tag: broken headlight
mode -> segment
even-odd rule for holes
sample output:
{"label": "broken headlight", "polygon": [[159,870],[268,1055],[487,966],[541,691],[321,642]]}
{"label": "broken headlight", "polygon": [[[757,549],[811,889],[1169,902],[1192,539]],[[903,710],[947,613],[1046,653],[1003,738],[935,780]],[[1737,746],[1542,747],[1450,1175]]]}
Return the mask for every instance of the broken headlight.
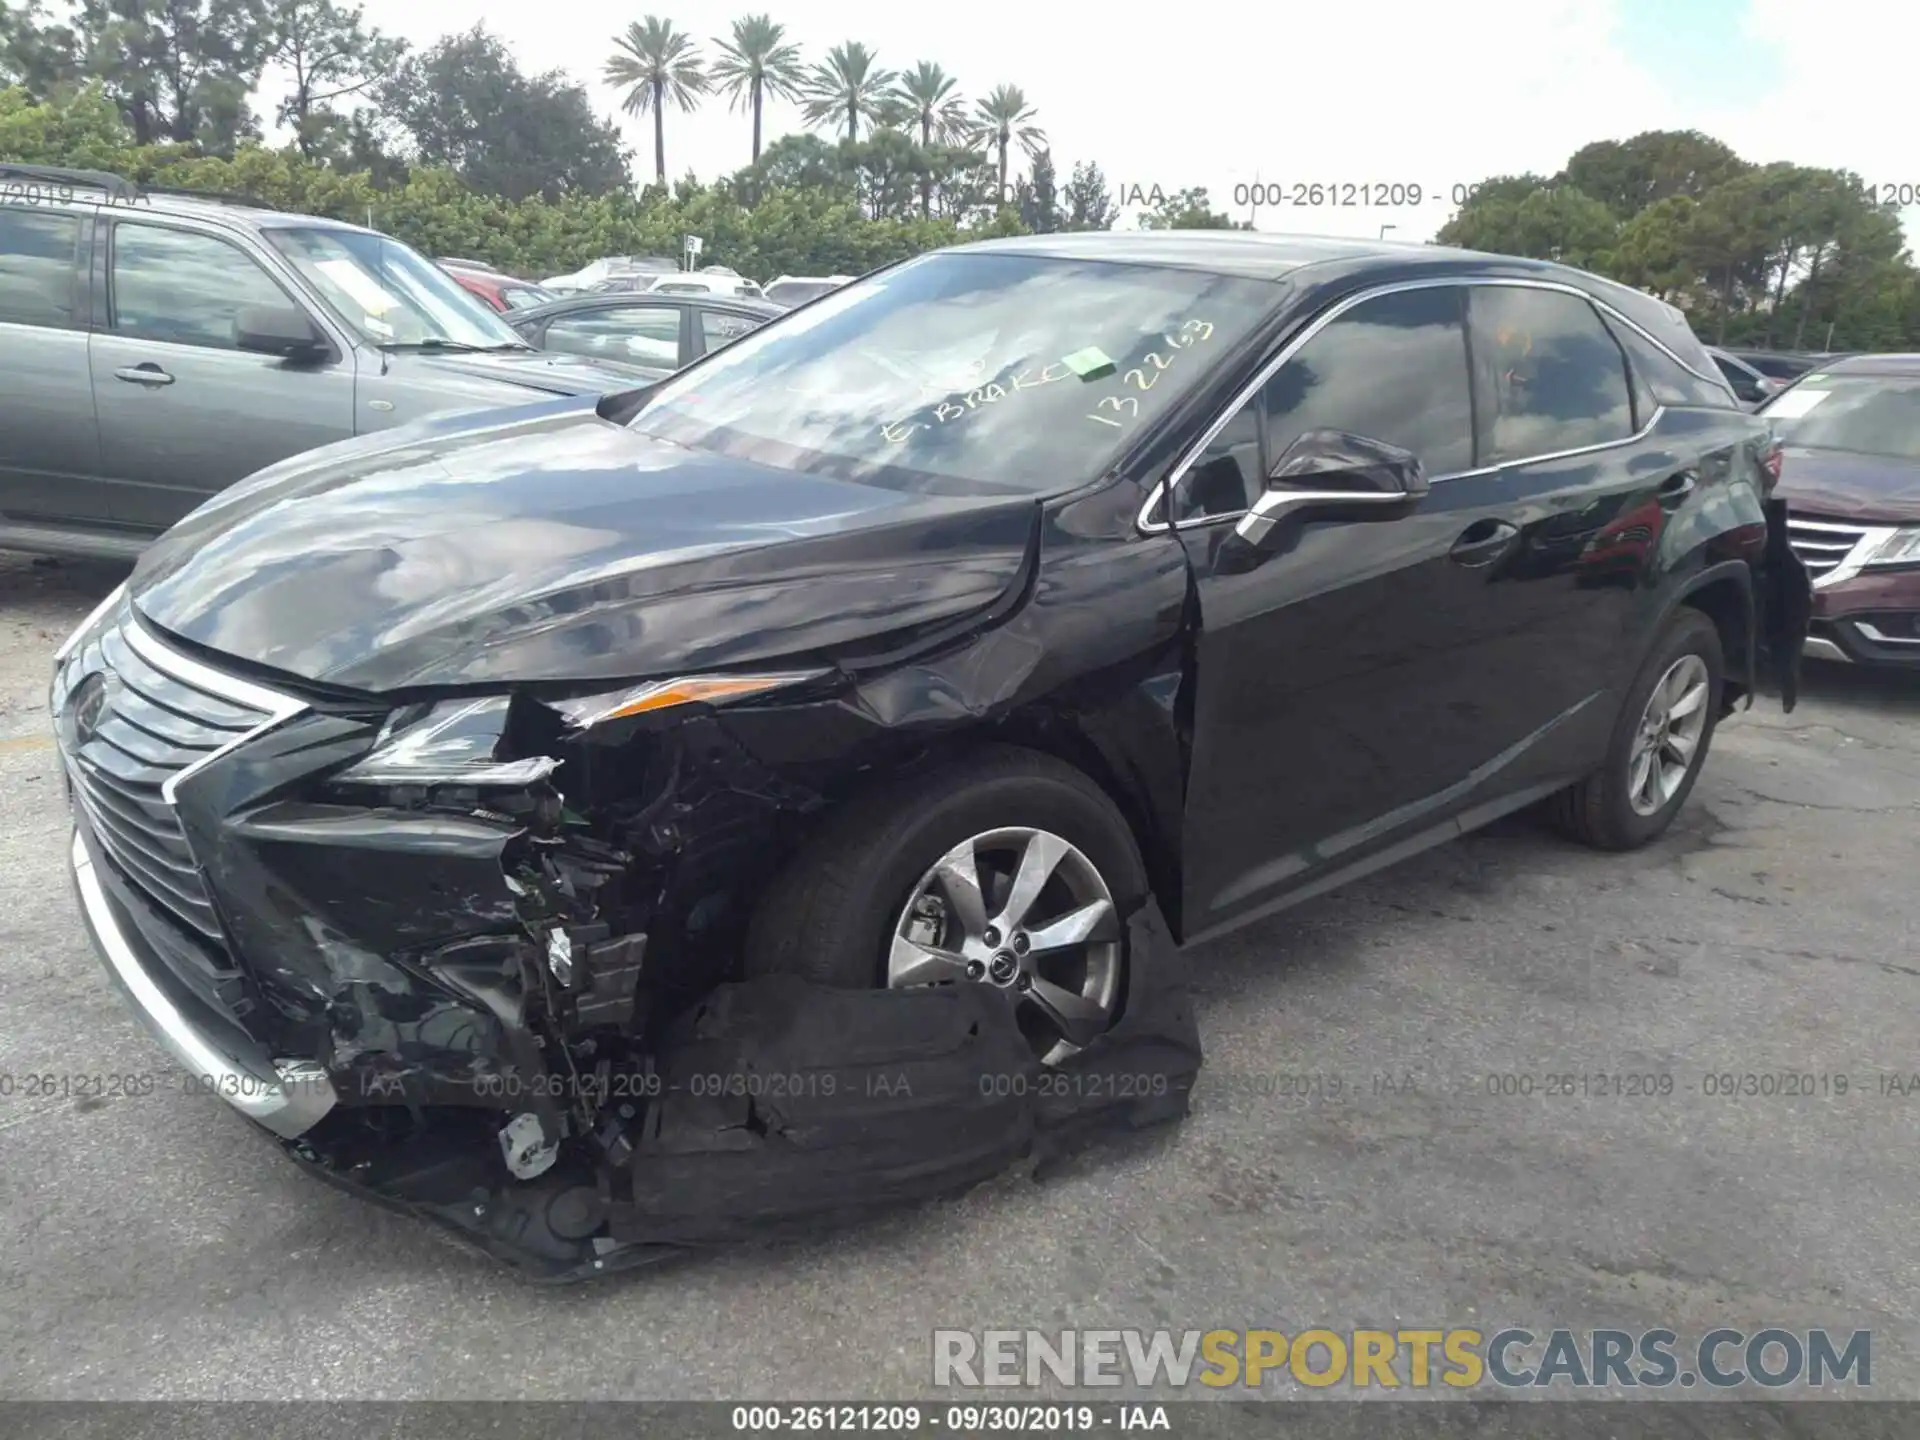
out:
{"label": "broken headlight", "polygon": [[584,730],[609,721],[633,717],[689,704],[721,704],[820,678],[824,671],[802,671],[744,675],[717,675],[685,677],[649,682],[618,692],[556,702],[551,706],[576,728]]}
{"label": "broken headlight", "polygon": [[512,698],[500,695],[409,706],[390,715],[370,753],[333,776],[336,783],[377,787],[416,786],[524,787],[544,779],[559,767],[560,760],[545,756],[504,760],[500,754]]}

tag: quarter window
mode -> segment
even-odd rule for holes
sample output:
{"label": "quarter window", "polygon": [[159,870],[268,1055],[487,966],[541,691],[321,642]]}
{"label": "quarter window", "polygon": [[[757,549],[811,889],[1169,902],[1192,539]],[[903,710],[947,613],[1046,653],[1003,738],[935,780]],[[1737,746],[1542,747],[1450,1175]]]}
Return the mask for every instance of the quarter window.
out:
{"label": "quarter window", "polygon": [[704,351],[710,352],[719,349],[755,328],[754,322],[741,315],[718,311],[706,310],[700,312]]}
{"label": "quarter window", "polygon": [[1482,463],[1501,464],[1628,439],[1635,432],[1625,355],[1590,303],[1560,291],[1496,285],[1474,287],[1470,293],[1471,326],[1477,371]]}
{"label": "quarter window", "polygon": [[112,327],[117,332],[155,341],[236,350],[236,324],[239,312],[254,305],[285,309],[291,302],[260,266],[237,247],[215,237],[149,225],[121,223],[114,230],[111,273]]}
{"label": "quarter window", "polygon": [[679,367],[681,311],[675,306],[626,306],[560,316],[547,327],[544,343],[546,349],[672,370]]}
{"label": "quarter window", "polygon": [[[1629,326],[1607,318],[1608,328],[1626,352],[1636,375],[1647,387],[1657,403],[1675,407],[1700,406],[1724,409],[1733,408],[1733,399],[1727,387],[1695,374]],[[1638,418],[1643,425],[1647,417],[1643,415]]]}
{"label": "quarter window", "polygon": [[1330,322],[1268,380],[1260,393],[1232,419],[1192,466],[1174,497],[1174,523],[1240,513],[1250,507],[1265,488],[1265,478],[1302,434],[1318,429],[1336,429],[1399,446],[1417,455],[1430,476],[1442,476],[1470,470],[1474,464],[1472,405],[1460,287],[1438,286],[1391,293],[1368,299]]}
{"label": "quarter window", "polygon": [[73,323],[74,277],[81,222],[75,216],[18,209],[0,209],[0,322],[54,328],[70,328]]}

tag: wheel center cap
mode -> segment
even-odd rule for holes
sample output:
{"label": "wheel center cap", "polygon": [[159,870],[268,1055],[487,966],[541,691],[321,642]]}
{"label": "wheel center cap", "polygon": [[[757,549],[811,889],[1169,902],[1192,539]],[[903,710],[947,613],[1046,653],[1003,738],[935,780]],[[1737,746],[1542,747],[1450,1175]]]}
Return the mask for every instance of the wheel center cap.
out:
{"label": "wheel center cap", "polygon": [[994,954],[988,964],[987,977],[994,984],[1005,987],[1013,984],[1019,972],[1019,961],[1011,950],[1001,950]]}

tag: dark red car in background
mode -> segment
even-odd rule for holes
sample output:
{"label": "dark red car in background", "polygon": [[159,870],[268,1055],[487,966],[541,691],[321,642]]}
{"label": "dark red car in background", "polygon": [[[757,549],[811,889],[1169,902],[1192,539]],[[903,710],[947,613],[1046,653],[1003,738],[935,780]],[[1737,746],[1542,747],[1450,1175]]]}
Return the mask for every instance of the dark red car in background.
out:
{"label": "dark red car in background", "polygon": [[536,284],[488,267],[481,262],[452,258],[441,258],[437,262],[457,283],[486,302],[491,309],[501,313],[520,310],[547,303],[559,297]]}
{"label": "dark red car in background", "polygon": [[1866,664],[1920,666],[1920,354],[1860,355],[1835,361],[1807,374],[1760,409],[1782,443],[1779,496],[1789,501],[1789,541],[1806,566],[1813,582],[1814,617],[1804,653],[1810,657]]}

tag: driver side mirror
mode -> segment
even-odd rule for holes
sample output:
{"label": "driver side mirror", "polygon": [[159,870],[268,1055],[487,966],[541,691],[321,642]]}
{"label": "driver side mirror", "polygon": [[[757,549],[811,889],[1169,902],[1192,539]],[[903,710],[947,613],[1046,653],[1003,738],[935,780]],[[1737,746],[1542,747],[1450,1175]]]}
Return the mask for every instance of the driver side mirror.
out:
{"label": "driver side mirror", "polygon": [[249,306],[240,310],[236,318],[235,342],[239,350],[276,356],[292,361],[312,360],[328,353],[328,345],[306,314],[291,306]]}
{"label": "driver side mirror", "polygon": [[1420,460],[1413,453],[1379,440],[1324,428],[1302,434],[1274,464],[1265,492],[1237,525],[1235,533],[1248,544],[1263,548],[1282,521],[1299,518],[1365,521],[1394,519],[1404,514],[1429,493],[1429,483]]}

